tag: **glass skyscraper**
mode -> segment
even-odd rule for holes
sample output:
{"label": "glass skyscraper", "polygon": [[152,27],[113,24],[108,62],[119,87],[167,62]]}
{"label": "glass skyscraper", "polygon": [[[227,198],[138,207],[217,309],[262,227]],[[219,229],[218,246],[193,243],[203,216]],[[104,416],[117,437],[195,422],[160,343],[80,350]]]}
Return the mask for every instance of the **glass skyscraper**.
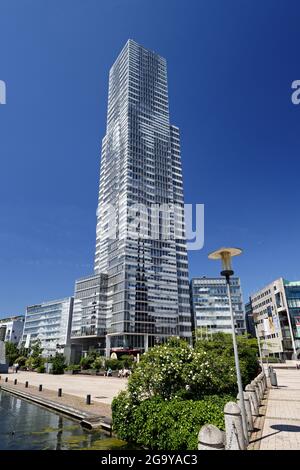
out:
{"label": "glass skyscraper", "polygon": [[177,217],[175,207],[183,209],[183,190],[181,166],[179,129],[171,124],[169,115],[166,60],[155,53],[144,48],[132,40],[128,40],[110,71],[106,135],[103,139],[102,146],[99,200],[97,215],[97,233],[94,274],[108,274],[108,306],[106,324],[107,349],[129,347],[143,350],[174,335],[191,340],[191,314],[189,297],[188,265],[185,236],[184,217]]}

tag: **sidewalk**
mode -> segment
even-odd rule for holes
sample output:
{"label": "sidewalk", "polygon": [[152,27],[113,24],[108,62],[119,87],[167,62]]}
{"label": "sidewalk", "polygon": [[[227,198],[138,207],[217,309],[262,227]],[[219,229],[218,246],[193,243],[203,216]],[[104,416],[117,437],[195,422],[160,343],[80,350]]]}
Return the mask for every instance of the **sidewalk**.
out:
{"label": "sidewalk", "polygon": [[85,398],[87,394],[92,394],[92,401],[104,403],[110,405],[113,399],[120,391],[125,389],[127,385],[127,379],[123,379],[112,377],[73,375],[61,375],[41,374],[33,372],[26,372],[20,371],[16,374],[1,374],[3,384],[6,376],[8,378],[10,385],[14,379],[23,384],[28,381],[30,385],[38,387],[41,383],[44,389],[57,392],[57,388],[62,388],[64,393],[86,399]]}
{"label": "sidewalk", "polygon": [[260,441],[260,450],[300,450],[300,370],[281,367],[279,368],[274,368],[277,374],[278,388],[273,388],[269,390],[268,398],[265,417],[262,434]]}

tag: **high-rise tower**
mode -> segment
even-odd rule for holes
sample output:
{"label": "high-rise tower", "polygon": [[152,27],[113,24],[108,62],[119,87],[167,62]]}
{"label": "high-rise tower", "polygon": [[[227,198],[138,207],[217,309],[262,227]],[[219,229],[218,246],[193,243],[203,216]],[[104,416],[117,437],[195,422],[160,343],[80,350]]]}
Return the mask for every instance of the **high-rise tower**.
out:
{"label": "high-rise tower", "polygon": [[144,350],[169,336],[180,336],[191,340],[191,315],[189,297],[188,265],[185,236],[184,219],[176,216],[174,206],[183,209],[183,191],[181,165],[179,128],[170,125],[169,117],[166,60],[129,39],[110,71],[106,136],[102,139],[102,148],[95,262],[95,274],[104,273],[108,275],[107,347],[136,347]]}

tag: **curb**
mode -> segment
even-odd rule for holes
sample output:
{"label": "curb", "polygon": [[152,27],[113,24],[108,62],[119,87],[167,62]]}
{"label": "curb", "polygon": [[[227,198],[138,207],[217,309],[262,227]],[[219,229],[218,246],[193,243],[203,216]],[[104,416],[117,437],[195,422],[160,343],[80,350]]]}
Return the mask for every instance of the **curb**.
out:
{"label": "curb", "polygon": [[70,406],[64,405],[51,400],[36,396],[30,393],[17,390],[12,387],[5,385],[1,385],[0,388],[2,390],[46,408],[56,411],[80,421],[80,424],[84,427],[91,429],[101,428],[106,431],[112,434],[112,424],[110,418],[108,418],[79,410]]}

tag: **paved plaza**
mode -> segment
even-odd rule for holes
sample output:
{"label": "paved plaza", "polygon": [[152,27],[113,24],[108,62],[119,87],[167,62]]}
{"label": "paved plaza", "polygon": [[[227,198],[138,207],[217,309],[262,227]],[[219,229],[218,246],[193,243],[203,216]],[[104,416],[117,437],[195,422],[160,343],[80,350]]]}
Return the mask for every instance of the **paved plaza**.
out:
{"label": "paved plaza", "polygon": [[276,368],[275,371],[277,375],[278,384],[278,388],[272,388],[269,392],[262,435],[260,441],[260,450],[300,450],[300,370],[296,369]]}
{"label": "paved plaza", "polygon": [[112,400],[120,391],[125,389],[127,385],[127,379],[112,377],[96,376],[72,375],[61,375],[41,374],[33,372],[26,372],[20,371],[16,374],[1,374],[3,383],[8,376],[10,384],[16,378],[19,384],[28,381],[30,385],[38,386],[42,384],[44,389],[57,391],[58,388],[62,388],[64,393],[80,397],[86,397],[87,394],[91,394],[93,401],[97,401],[108,404],[111,404]]}

